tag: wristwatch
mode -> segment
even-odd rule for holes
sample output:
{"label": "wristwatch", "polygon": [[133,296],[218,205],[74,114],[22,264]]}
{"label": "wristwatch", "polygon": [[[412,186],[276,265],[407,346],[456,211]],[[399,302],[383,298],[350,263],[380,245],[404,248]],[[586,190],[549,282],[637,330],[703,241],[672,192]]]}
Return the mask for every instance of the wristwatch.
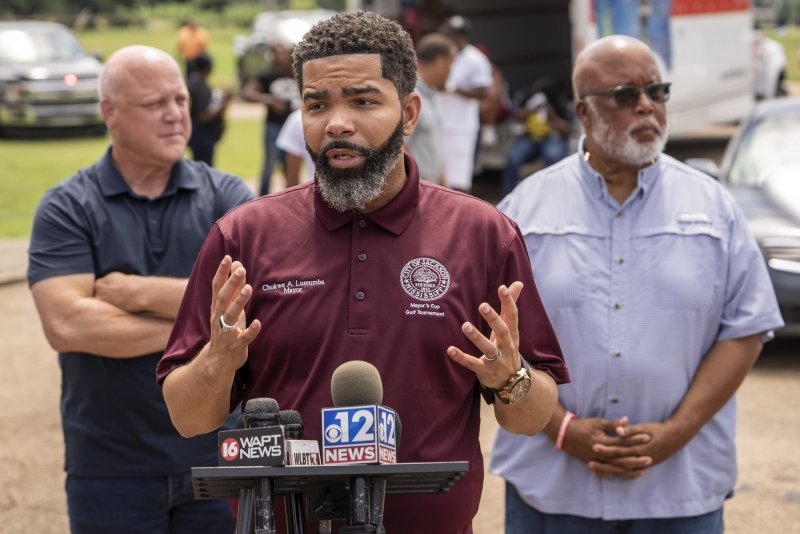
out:
{"label": "wristwatch", "polygon": [[521,357],[522,366],[515,374],[511,376],[505,385],[500,389],[490,388],[499,400],[504,404],[511,405],[516,403],[523,399],[530,390],[532,383],[530,368],[528,363],[525,359]]}

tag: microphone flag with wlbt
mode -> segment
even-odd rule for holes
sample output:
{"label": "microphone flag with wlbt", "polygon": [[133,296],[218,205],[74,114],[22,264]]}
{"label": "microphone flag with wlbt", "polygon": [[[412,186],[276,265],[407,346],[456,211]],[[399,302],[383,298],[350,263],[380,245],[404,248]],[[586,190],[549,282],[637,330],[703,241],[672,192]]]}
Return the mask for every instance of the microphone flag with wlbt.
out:
{"label": "microphone flag with wlbt", "polygon": [[383,390],[380,375],[374,366],[364,361],[356,360],[343,364],[336,369],[331,379],[331,392],[335,408],[323,408],[321,412],[322,426],[322,456],[324,465],[369,464],[397,464],[397,451],[399,418],[395,411],[382,405]]}

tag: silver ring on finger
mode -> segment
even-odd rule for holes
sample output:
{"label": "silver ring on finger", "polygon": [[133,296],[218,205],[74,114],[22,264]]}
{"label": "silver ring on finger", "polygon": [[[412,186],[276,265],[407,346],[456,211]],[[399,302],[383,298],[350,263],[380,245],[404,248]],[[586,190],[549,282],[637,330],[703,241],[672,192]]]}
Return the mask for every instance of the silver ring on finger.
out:
{"label": "silver ring on finger", "polygon": [[487,361],[492,362],[496,361],[502,355],[502,351],[498,345],[496,354],[492,357],[490,357],[484,354],[484,359],[485,357]]}
{"label": "silver ring on finger", "polygon": [[231,325],[227,324],[224,319],[224,314],[219,316],[219,323],[222,331],[224,332],[228,332],[234,330],[239,324],[238,320],[235,324]]}

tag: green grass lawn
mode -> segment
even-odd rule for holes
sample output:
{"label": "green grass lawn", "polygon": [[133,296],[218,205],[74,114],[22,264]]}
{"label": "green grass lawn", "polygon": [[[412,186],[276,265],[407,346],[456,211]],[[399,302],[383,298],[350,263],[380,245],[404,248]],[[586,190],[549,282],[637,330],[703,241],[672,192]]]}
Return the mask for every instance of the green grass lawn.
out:
{"label": "green grass lawn", "polygon": [[[0,238],[17,237],[29,235],[33,213],[44,192],[49,188],[72,175],[79,169],[90,165],[102,155],[111,140],[107,137],[81,137],[52,139],[0,140],[0,166],[2,173],[0,180]],[[215,164],[217,168],[253,182],[260,173],[262,158],[262,132],[263,124],[259,119],[229,121],[223,138],[218,146]],[[177,57],[176,43],[177,22],[169,20],[153,20],[144,28],[111,28],[99,30],[85,30],[76,34],[83,47],[91,54],[100,54],[105,60],[118,49],[131,44],[144,44],[162,49]],[[211,84],[232,89],[237,86],[232,44],[235,34],[245,34],[248,30],[232,27],[209,27],[211,42],[210,52],[216,62]]]}
{"label": "green grass lawn", "polygon": [[[0,140],[0,160],[3,171],[0,180],[0,238],[29,236],[33,213],[45,191],[51,187],[74,174],[78,169],[88,166],[101,157],[110,141],[108,137],[83,137],[75,138],[30,140]],[[262,121],[254,120],[229,121],[223,138],[217,148],[215,167],[253,182],[260,173],[262,157]]]}

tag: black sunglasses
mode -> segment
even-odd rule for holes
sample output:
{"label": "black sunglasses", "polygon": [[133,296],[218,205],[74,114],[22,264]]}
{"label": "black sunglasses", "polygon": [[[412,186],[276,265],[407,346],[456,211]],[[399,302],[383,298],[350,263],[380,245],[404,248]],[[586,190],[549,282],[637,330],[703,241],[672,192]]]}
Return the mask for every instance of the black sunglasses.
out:
{"label": "black sunglasses", "polygon": [[654,83],[643,87],[632,85],[622,85],[607,89],[586,93],[581,97],[603,95],[613,97],[617,105],[621,107],[634,107],[639,100],[643,91],[653,103],[661,104],[665,103],[669,100],[671,83]]}

